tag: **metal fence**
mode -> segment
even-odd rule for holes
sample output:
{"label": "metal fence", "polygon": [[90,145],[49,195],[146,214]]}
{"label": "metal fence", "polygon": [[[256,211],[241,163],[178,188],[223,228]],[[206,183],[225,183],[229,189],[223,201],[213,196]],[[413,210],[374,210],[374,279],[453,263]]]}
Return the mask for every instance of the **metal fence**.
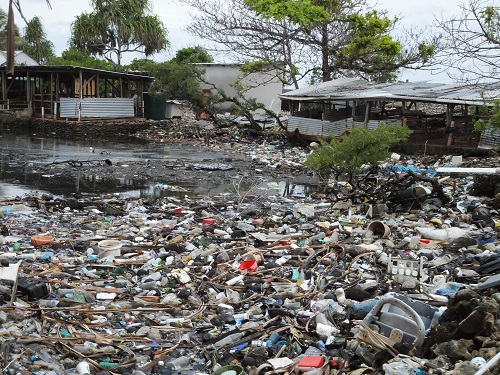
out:
{"label": "metal fence", "polygon": [[60,117],[65,118],[120,118],[135,117],[134,98],[87,98],[83,99],[75,98],[60,98]]}

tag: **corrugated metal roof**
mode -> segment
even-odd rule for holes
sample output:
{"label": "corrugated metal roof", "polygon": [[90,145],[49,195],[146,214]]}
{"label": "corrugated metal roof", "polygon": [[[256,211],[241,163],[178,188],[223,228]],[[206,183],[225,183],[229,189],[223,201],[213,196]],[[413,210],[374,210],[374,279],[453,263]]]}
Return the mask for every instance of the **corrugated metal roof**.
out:
{"label": "corrugated metal roof", "polygon": [[[76,66],[64,65],[58,66],[60,65],[54,66],[40,65],[34,66],[20,65],[15,67],[15,75],[23,75],[27,72],[32,72],[36,74],[47,73],[47,74],[60,72],[61,73],[66,73],[77,74],[81,71],[82,73],[93,74],[99,73],[104,78],[128,78],[136,80],[148,81],[152,81],[155,79],[147,75],[137,73],[125,73],[91,68]],[[0,66],[0,71],[6,67],[4,66]]]}
{"label": "corrugated metal roof", "polygon": [[279,96],[283,99],[302,101],[327,100],[410,100],[448,104],[461,104],[482,105],[485,99],[495,99],[500,98],[500,85],[496,83],[485,85],[471,85],[449,84],[426,82],[419,82],[377,83],[365,81],[357,78],[341,78],[331,81],[323,82],[316,85],[298,89]]}

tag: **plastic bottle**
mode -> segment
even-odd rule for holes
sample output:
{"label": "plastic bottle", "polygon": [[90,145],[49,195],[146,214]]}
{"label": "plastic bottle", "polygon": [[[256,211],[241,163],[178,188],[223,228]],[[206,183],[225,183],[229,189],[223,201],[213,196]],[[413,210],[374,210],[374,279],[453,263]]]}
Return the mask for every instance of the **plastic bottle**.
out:
{"label": "plastic bottle", "polygon": [[250,313],[241,313],[239,314],[233,314],[233,319],[234,317],[235,321],[250,320],[254,318],[252,314]]}
{"label": "plastic bottle", "polygon": [[190,361],[190,357],[186,356],[182,356],[168,362],[166,365],[166,366],[175,370],[180,370],[185,368],[189,365]]}
{"label": "plastic bottle", "polygon": [[79,362],[76,368],[78,372],[79,375],[89,375],[91,374],[90,370],[90,366],[88,362],[84,361],[80,361],[82,362]]}
{"label": "plastic bottle", "polygon": [[215,349],[217,349],[226,345],[228,345],[242,338],[243,337],[243,333],[241,332],[238,332],[231,334],[216,342],[211,346]]}
{"label": "plastic bottle", "polygon": [[275,332],[274,331],[266,341],[266,343],[267,347],[271,347],[276,344],[279,340],[280,337],[278,333]]}
{"label": "plastic bottle", "polygon": [[233,286],[242,282],[244,278],[244,275],[240,275],[238,276],[233,278],[227,281],[226,280],[226,285],[231,286]]}
{"label": "plastic bottle", "polygon": [[308,238],[304,241],[304,245],[310,245],[315,241],[321,240],[321,239],[325,238],[325,234],[326,233],[322,232],[321,233],[314,235]]}

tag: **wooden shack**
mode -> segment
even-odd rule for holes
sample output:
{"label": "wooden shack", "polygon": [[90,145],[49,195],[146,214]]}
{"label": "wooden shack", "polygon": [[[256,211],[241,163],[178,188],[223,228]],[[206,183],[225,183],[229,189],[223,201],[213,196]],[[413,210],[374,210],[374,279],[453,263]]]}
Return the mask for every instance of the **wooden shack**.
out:
{"label": "wooden shack", "polygon": [[5,67],[1,67],[0,102],[0,110],[31,110],[32,117],[62,120],[78,120],[102,118],[115,118],[144,117],[143,94],[152,78],[146,75],[115,72],[74,66],[16,66],[14,75],[7,75]]}

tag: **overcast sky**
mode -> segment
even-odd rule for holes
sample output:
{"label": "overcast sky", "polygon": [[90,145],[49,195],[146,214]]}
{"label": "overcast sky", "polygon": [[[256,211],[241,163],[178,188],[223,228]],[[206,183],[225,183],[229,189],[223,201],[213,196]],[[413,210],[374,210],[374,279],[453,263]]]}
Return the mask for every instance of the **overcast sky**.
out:
{"label": "overcast sky", "polygon": [[[70,25],[77,16],[84,12],[90,12],[89,0],[51,0],[52,10],[48,8],[45,0],[21,0],[21,4],[24,15],[29,19],[37,15],[41,17],[49,39],[53,42],[58,55],[67,48],[68,40],[70,36]],[[391,15],[397,15],[403,18],[402,24],[422,27],[431,24],[435,15],[451,16],[459,13],[458,5],[464,1],[458,0],[373,0],[372,4],[379,3],[379,9],[387,9]],[[203,43],[183,30],[190,19],[189,13],[191,10],[174,0],[152,0],[154,10],[160,17],[168,29],[171,43],[171,50],[161,55],[155,56],[155,60],[160,61],[172,57],[178,49]],[[403,77],[411,81],[422,80],[432,80],[438,82],[448,81],[445,75],[433,75],[427,72],[407,73]],[[18,15],[14,21],[23,30],[24,22]],[[126,63],[134,57],[123,56]],[[7,10],[7,0],[3,0],[4,9]]]}

